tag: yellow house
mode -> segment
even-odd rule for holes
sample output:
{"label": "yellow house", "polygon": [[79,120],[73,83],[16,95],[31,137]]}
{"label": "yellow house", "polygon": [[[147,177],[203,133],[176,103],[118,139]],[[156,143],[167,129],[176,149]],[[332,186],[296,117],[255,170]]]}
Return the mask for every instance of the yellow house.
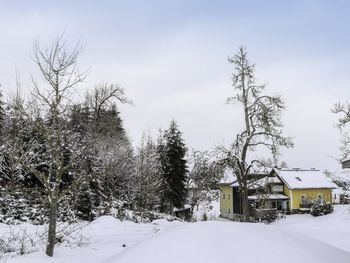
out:
{"label": "yellow house", "polygon": [[233,212],[233,188],[229,185],[221,185],[220,188],[221,192],[220,193],[220,202],[222,211],[225,212],[229,213]]}
{"label": "yellow house", "polygon": [[293,213],[301,211],[305,211],[310,210],[312,204],[315,200],[320,199],[326,202],[332,203],[332,189],[336,188],[336,185],[324,175],[321,171],[314,169],[307,169],[309,170],[294,168],[296,169],[274,169],[272,172],[278,177],[279,177],[284,184],[283,187],[283,193],[290,198],[287,203],[288,210]]}
{"label": "yellow house", "polygon": [[[247,175],[249,179],[248,192],[248,200],[255,209],[250,210],[250,216],[254,218],[256,209],[260,208],[264,205],[270,207],[275,212],[285,210],[287,206],[287,201],[289,197],[283,194],[283,183],[279,178],[271,174],[271,169],[261,168],[263,169],[256,169]],[[236,177],[231,170],[226,170],[223,180],[219,181],[220,197],[220,212],[222,217],[234,220],[238,219],[239,220],[242,213],[242,196],[238,182]],[[262,204],[262,199],[264,200],[264,204]],[[268,209],[263,210],[267,211]]]}
{"label": "yellow house", "polygon": [[[315,200],[320,199],[332,203],[332,189],[337,187],[323,173],[315,169],[279,169],[275,168],[258,174],[254,174],[250,176],[252,185],[248,190],[248,200],[251,205],[253,214],[255,209],[259,208],[262,198],[265,203],[264,210],[287,212],[293,213],[309,211]],[[220,195],[220,211],[222,217],[235,220],[242,214],[241,207],[242,202],[241,197],[240,188],[235,176],[232,172],[225,175],[224,179],[219,183]],[[270,208],[266,209],[266,204]]]}

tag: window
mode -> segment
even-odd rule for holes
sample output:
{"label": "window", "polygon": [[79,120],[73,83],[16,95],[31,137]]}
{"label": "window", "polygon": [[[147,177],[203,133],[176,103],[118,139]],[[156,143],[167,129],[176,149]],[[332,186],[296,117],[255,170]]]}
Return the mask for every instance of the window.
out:
{"label": "window", "polygon": [[306,202],[306,197],[303,193],[300,197],[300,201],[302,205],[303,204]]}
{"label": "window", "polygon": [[271,192],[274,193],[280,193],[278,192],[282,193],[283,191],[283,185],[272,185],[271,188]]}
{"label": "window", "polygon": [[230,208],[228,208],[228,213],[230,213]]}
{"label": "window", "polygon": [[225,193],[223,193],[223,199],[225,199]]}
{"label": "window", "polygon": [[323,200],[323,194],[318,194],[317,196],[319,200]]}
{"label": "window", "polygon": [[300,177],[296,177],[294,178],[301,182],[302,181]]}
{"label": "window", "polygon": [[228,194],[228,200],[230,200],[230,194]]}

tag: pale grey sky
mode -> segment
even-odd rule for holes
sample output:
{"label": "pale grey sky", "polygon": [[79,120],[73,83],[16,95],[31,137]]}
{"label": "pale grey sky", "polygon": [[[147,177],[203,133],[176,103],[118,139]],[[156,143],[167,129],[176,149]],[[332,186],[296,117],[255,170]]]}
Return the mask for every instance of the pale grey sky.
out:
{"label": "pale grey sky", "polygon": [[94,1],[34,1],[1,1],[0,36],[0,82],[6,94],[15,88],[15,67],[20,72],[24,89],[30,89],[30,73],[35,74],[36,70],[31,60],[33,40],[38,39],[44,46],[65,29],[67,41],[73,45],[80,39],[85,49],[79,64],[82,69],[92,66],[88,80],[81,88],[81,94],[102,80],[123,85],[136,106],[121,106],[121,113],[130,136],[134,143],[138,142],[143,131],[151,130],[155,134],[160,127],[166,128],[173,117],[178,122],[189,148],[210,149],[220,144],[229,144],[241,127],[241,110],[236,106],[225,104],[226,99],[232,92],[230,76],[232,71],[231,65],[227,62],[227,57],[235,53],[240,45],[247,46],[250,61],[255,63],[259,80],[267,85],[267,93],[283,95],[287,105],[287,110],[284,116],[286,134],[295,137],[295,148],[283,152],[283,159],[292,167],[311,167],[334,170],[339,166],[331,157],[338,157],[339,133],[334,127],[336,117],[328,110],[335,101],[348,99],[350,82],[349,73],[350,63],[349,38],[350,20],[348,13],[350,6],[347,1],[332,2],[328,1],[165,1]]}

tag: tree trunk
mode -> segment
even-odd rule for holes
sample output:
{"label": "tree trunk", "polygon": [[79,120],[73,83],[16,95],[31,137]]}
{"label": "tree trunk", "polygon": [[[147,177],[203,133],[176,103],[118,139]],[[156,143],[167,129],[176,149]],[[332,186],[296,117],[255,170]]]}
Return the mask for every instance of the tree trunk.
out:
{"label": "tree trunk", "polygon": [[242,200],[242,209],[243,221],[245,222],[249,222],[249,206],[248,197],[248,193],[247,189],[243,189],[242,193],[242,197],[241,202]]}
{"label": "tree trunk", "polygon": [[46,254],[51,257],[53,256],[55,243],[56,239],[56,235],[57,217],[57,202],[52,200],[50,204],[50,214],[48,234],[48,241],[46,250]]}
{"label": "tree trunk", "polygon": [[171,197],[170,204],[170,214],[173,216],[175,216],[174,208],[174,204],[173,197]]}

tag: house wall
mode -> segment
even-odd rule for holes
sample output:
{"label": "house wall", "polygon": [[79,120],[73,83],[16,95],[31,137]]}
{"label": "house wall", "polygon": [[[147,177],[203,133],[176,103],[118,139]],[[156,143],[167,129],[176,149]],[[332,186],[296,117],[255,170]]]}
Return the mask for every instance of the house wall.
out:
{"label": "house wall", "polygon": [[290,198],[287,202],[287,208],[290,212],[291,210],[291,192],[287,186],[285,185],[283,185],[283,191],[284,195],[288,196]]}
{"label": "house wall", "polygon": [[227,186],[221,185],[220,188],[220,210],[221,212],[232,213],[233,211],[233,189],[231,186]]}
{"label": "house wall", "polygon": [[242,195],[239,191],[238,187],[234,187],[232,188],[233,194],[232,192],[233,198],[233,212],[236,214],[240,214],[242,213],[241,202],[241,195]]}
{"label": "house wall", "polygon": [[291,211],[300,209],[301,196],[304,195],[308,198],[313,199],[317,199],[318,195],[321,194],[323,195],[324,202],[328,202],[332,203],[332,194],[331,189],[320,188],[316,189],[296,189],[290,190],[285,184],[284,186],[284,194],[289,197],[291,198],[288,202],[288,209]]}

